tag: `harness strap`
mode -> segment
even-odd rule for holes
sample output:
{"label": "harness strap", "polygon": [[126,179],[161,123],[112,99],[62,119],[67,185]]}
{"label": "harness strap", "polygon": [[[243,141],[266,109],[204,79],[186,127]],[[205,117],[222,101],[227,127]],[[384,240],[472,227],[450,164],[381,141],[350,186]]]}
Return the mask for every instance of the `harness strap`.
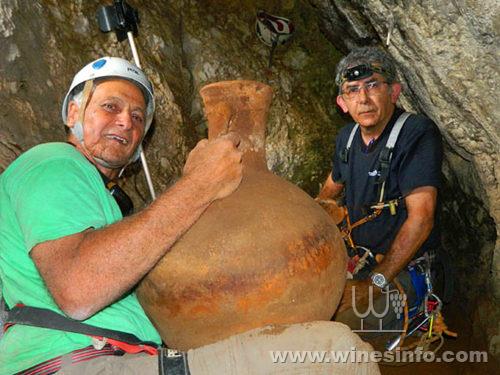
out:
{"label": "harness strap", "polygon": [[133,345],[146,346],[156,348],[157,344],[150,342],[146,342],[141,340],[133,334],[94,326],[74,320],[73,320],[48,309],[26,306],[18,304],[7,313],[6,325],[6,329],[15,324],[19,324],[43,328],[54,329],[69,332],[77,333],[95,337],[103,337]]}
{"label": "harness strap", "polygon": [[[402,128],[407,119],[412,115],[408,112],[403,112],[398,118],[392,129],[385,146],[379,154],[379,175],[375,183],[379,184],[379,190],[377,195],[379,196],[379,203],[384,202],[385,190],[385,183],[389,173],[392,156],[392,153]],[[349,160],[349,153],[356,133],[359,127],[359,123],[356,123],[351,131],[345,148],[340,152],[340,158],[342,162],[348,164]],[[349,175],[348,181],[350,179]]]}
{"label": "harness strap", "polygon": [[386,144],[384,148],[381,152],[379,156],[379,175],[376,182],[380,184],[378,193],[379,197],[379,203],[384,202],[385,194],[385,185],[390,169],[390,165],[394,148],[398,138],[400,132],[404,124],[408,118],[412,113],[405,112],[400,115],[392,129]]}
{"label": "harness strap", "polygon": [[93,80],[89,80],[85,82],[83,90],[82,98],[79,110],[78,116],[78,120],[82,125],[83,123],[84,115],[92,89],[93,89]]}
{"label": "harness strap", "polygon": [[350,218],[348,212],[345,217],[346,224],[341,230],[341,235],[343,239],[347,241],[352,248],[356,247],[353,241],[351,235],[354,228],[374,219],[382,213],[382,209],[375,209],[371,214],[364,217],[352,224],[351,223]]}
{"label": "harness strap", "polygon": [[348,141],[344,150],[342,150],[341,154],[341,158],[342,162],[347,163],[348,163],[348,159],[349,151],[353,141],[355,135],[358,128],[359,128],[359,124],[357,122],[351,131],[351,132],[349,136]]}

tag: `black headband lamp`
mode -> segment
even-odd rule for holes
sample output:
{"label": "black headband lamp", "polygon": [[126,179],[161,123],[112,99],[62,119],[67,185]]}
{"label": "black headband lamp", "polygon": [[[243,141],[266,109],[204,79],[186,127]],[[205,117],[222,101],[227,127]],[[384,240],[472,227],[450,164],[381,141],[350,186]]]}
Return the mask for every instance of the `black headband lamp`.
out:
{"label": "black headband lamp", "polygon": [[371,64],[361,64],[356,66],[348,68],[345,72],[342,77],[342,83],[346,82],[357,81],[369,77],[375,73],[384,74],[385,70],[379,66]]}

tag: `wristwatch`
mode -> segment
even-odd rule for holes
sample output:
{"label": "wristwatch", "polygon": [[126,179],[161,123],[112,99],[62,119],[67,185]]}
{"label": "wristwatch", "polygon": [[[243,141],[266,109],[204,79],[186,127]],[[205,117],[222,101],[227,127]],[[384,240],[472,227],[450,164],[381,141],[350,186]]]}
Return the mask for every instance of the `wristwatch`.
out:
{"label": "wristwatch", "polygon": [[386,287],[388,283],[386,277],[381,273],[377,273],[375,272],[370,275],[371,280],[373,284],[374,285],[382,289]]}

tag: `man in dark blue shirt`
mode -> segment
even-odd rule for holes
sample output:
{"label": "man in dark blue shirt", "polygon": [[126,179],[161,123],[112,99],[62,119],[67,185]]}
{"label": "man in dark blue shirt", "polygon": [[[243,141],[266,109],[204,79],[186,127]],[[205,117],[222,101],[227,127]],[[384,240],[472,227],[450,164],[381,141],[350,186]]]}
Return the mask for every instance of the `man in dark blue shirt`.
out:
{"label": "man in dark blue shirt", "polygon": [[[367,272],[362,273],[347,282],[343,298],[337,313],[337,319],[352,313],[353,302],[358,307],[368,303],[371,288],[376,299],[384,288],[397,276],[405,281],[406,289],[412,289],[412,282],[406,271],[407,263],[428,251],[437,248],[439,244],[439,234],[435,219],[441,170],[442,154],[441,138],[437,126],[429,119],[421,115],[407,114],[395,105],[401,92],[401,85],[397,80],[395,64],[387,54],[375,47],[362,47],[354,50],[342,60],[337,67],[336,82],[339,88],[337,103],[344,112],[349,114],[355,122],[342,128],[337,138],[332,170],[318,196],[319,200],[339,198],[343,193],[350,223],[354,223],[376,212],[373,218],[353,229],[352,238],[354,245],[369,249],[374,255],[381,253],[384,257]],[[414,290],[405,290],[408,295],[415,296]],[[393,128],[400,129],[398,134]]]}

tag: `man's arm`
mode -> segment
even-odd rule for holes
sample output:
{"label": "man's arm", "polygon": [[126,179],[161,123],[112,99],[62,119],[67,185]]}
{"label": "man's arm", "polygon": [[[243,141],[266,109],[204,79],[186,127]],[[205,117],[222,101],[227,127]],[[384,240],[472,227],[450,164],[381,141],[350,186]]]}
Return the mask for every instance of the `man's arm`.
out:
{"label": "man's arm", "polygon": [[342,192],[344,188],[344,186],[345,185],[334,182],[332,177],[332,173],[330,173],[317,197],[318,200],[334,199],[338,198]]}
{"label": "man's arm", "polygon": [[390,281],[405,267],[414,256],[417,251],[428,237],[433,227],[437,198],[437,188],[430,186],[425,186],[414,189],[405,199],[408,216],[398,232],[389,250],[385,255],[382,261],[374,268],[374,272],[380,272]]}
{"label": "man's arm", "polygon": [[190,227],[199,217],[212,201],[225,197],[237,188],[241,180],[241,153],[236,148],[238,141],[233,133],[211,141],[201,141],[188,157],[182,178],[147,208],[140,213],[98,230],[89,229],[83,232],[38,244],[31,251],[31,255],[54,300],[65,313],[72,318],[82,320],[86,319],[122,296],[140,280]]}
{"label": "man's arm", "polygon": [[[405,199],[408,216],[398,232],[388,251],[381,262],[372,271],[382,273],[389,282],[406,266],[413,257],[417,251],[428,237],[433,227],[437,196],[437,188],[430,186],[425,186],[414,189]],[[368,302],[369,292],[369,287],[373,284],[370,279],[363,280],[349,280],[346,284],[343,296],[338,309],[339,313],[352,307],[352,289],[354,286],[356,293],[356,304],[362,305]],[[375,287],[373,288],[375,299],[380,293],[380,289]]]}

